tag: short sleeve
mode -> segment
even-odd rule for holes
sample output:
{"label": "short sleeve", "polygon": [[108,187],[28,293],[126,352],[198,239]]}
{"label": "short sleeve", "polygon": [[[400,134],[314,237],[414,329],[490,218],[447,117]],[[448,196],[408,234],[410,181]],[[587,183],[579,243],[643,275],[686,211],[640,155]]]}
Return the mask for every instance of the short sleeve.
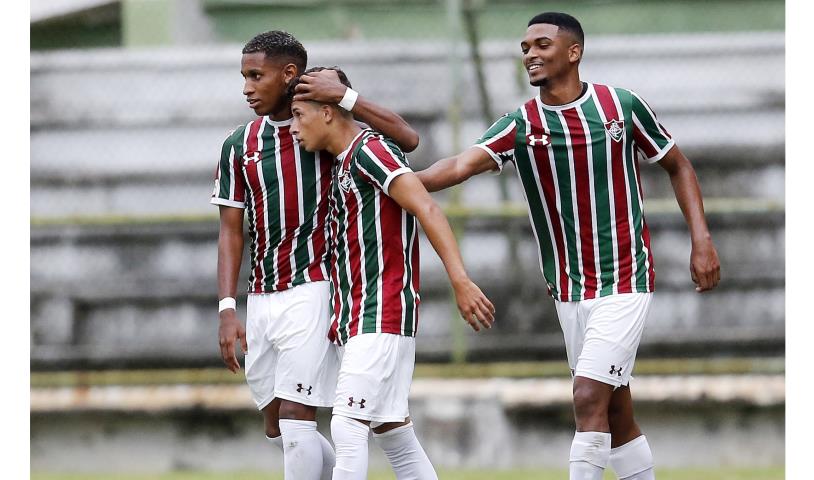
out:
{"label": "short sleeve", "polygon": [[505,114],[492,125],[476,142],[474,146],[487,152],[490,156],[497,164],[497,168],[502,171],[506,161],[513,161],[514,157],[515,140],[517,128],[515,119],[512,114]]}
{"label": "short sleeve", "polygon": [[675,142],[667,131],[659,122],[654,112],[644,100],[635,93],[631,92],[632,96],[633,134],[634,143],[637,149],[641,154],[645,158],[651,163],[661,160],[673,146]]}
{"label": "short sleeve", "polygon": [[236,152],[235,145],[233,141],[234,135],[230,135],[223,144],[221,152],[220,160],[215,172],[214,187],[211,198],[210,203],[237,208],[245,208],[246,189],[242,174],[242,170],[239,156]]}
{"label": "short sleeve", "polygon": [[396,145],[378,138],[372,138],[360,147],[354,159],[359,170],[368,181],[389,195],[389,186],[394,179],[404,173],[412,172],[405,155]]}

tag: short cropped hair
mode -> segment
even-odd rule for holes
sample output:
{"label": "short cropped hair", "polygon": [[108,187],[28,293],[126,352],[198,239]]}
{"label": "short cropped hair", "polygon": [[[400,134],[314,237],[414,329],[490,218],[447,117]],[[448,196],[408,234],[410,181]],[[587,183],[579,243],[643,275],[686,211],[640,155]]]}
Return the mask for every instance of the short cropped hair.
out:
{"label": "short cropped hair", "polygon": [[247,42],[242,51],[243,54],[261,52],[265,53],[267,58],[275,60],[282,60],[293,63],[301,73],[307,67],[307,52],[303,46],[294,36],[287,32],[275,30],[258,34],[248,42]]}
{"label": "short cropped hair", "polygon": [[565,13],[557,12],[546,12],[537,15],[530,20],[527,26],[529,26],[536,24],[549,24],[557,26],[561,29],[569,32],[574,35],[580,45],[584,47],[584,33],[580,23],[576,18]]}
{"label": "short cropped hair", "polygon": [[348,88],[353,88],[346,74],[338,66],[326,67],[317,66],[319,67],[312,67],[296,77],[290,82],[287,88],[287,94],[290,101],[295,94],[295,88],[300,82],[301,76],[307,74],[327,70],[333,70],[337,72],[340,82]]}

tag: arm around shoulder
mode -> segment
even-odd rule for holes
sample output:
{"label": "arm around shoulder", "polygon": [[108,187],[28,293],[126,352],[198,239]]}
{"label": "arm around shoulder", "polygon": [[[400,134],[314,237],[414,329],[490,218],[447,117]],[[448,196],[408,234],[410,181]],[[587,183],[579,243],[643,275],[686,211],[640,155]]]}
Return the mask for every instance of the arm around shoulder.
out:
{"label": "arm around shoulder", "polygon": [[415,173],[428,191],[433,192],[445,189],[451,186],[459,184],[473,176],[488,171],[493,171],[499,168],[488,152],[478,147],[472,147],[457,155],[440,160],[426,169]]}

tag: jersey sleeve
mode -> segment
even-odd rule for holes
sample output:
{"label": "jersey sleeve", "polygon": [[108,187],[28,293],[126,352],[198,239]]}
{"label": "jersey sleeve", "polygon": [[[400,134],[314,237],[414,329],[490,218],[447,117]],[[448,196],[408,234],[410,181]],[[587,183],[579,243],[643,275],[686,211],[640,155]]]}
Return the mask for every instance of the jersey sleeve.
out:
{"label": "jersey sleeve", "polygon": [[360,147],[356,156],[355,161],[359,171],[368,181],[388,195],[390,185],[395,178],[404,173],[412,172],[407,159],[403,152],[393,143],[377,138],[373,138]]}
{"label": "jersey sleeve", "polygon": [[515,140],[517,128],[515,117],[511,114],[505,114],[492,125],[476,142],[474,146],[487,152],[497,165],[497,170],[502,171],[506,161],[514,161],[514,156]]}
{"label": "jersey sleeve", "polygon": [[235,136],[234,134],[225,140],[222,147],[220,160],[215,172],[214,187],[211,198],[209,203],[237,208],[245,208],[246,190],[242,174],[242,170],[240,162],[240,157],[237,153],[233,139]]}
{"label": "jersey sleeve", "polygon": [[634,143],[643,157],[647,159],[649,163],[654,163],[662,159],[673,146],[675,142],[667,131],[659,122],[655,114],[646,102],[634,92],[631,92],[632,98],[633,134]]}

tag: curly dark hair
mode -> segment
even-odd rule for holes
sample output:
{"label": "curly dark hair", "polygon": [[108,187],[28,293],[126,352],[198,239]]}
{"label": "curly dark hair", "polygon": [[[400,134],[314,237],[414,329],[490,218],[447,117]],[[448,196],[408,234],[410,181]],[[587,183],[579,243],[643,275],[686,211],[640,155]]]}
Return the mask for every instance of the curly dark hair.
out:
{"label": "curly dark hair", "polygon": [[569,32],[573,35],[580,45],[584,45],[584,33],[580,22],[574,17],[568,14],[559,12],[546,12],[537,15],[528,22],[528,26],[545,23],[557,26],[561,29]]}
{"label": "curly dark hair", "polygon": [[247,43],[241,52],[245,54],[250,53],[264,52],[267,58],[278,60],[282,60],[293,63],[301,73],[307,67],[307,52],[303,46],[294,36],[287,32],[275,30],[258,34]]}

